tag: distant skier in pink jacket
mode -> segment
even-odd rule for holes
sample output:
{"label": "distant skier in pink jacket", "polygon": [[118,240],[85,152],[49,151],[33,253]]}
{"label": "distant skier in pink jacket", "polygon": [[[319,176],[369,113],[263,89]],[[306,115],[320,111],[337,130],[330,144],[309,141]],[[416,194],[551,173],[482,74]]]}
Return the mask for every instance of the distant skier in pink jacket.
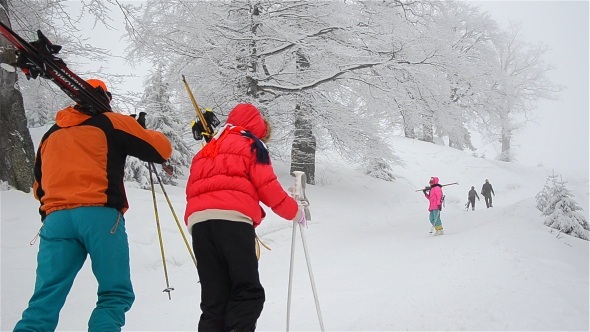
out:
{"label": "distant skier in pink jacket", "polygon": [[439,183],[439,177],[431,177],[429,183],[429,187],[426,187],[423,191],[424,195],[429,201],[429,207],[428,209],[430,213],[429,218],[430,222],[434,227],[436,231],[434,236],[443,235],[444,233],[441,220],[440,215],[442,208],[443,195],[442,191],[442,187]]}

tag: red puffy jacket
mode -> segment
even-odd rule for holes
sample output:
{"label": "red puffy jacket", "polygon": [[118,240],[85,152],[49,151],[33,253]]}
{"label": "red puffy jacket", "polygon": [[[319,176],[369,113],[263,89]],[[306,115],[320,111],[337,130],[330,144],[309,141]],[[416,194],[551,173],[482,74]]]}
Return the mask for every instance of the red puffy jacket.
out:
{"label": "red puffy jacket", "polygon": [[266,135],[267,127],[258,109],[250,104],[239,104],[230,112],[225,128],[193,158],[186,190],[187,204],[184,219],[188,226],[188,219],[193,213],[208,210],[215,210],[236,211],[246,216],[252,220],[254,227],[258,226],[262,220],[264,213],[259,204],[261,202],[268,206],[278,215],[287,220],[295,218],[298,208],[297,202],[285,192],[278,181],[270,162],[266,164],[257,161],[257,152],[253,145],[256,140],[243,134],[245,129],[260,139]]}

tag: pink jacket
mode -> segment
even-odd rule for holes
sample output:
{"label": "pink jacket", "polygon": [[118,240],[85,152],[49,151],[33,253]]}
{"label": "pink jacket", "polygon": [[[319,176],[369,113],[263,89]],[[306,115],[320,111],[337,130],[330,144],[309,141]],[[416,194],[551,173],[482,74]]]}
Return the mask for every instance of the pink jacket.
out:
{"label": "pink jacket", "polygon": [[438,177],[432,177],[433,181],[433,184],[431,184],[431,188],[429,193],[427,195],[425,192],[425,196],[429,201],[429,206],[428,210],[430,211],[435,210],[439,210],[439,206],[443,205],[442,204],[442,197],[443,195],[441,186],[440,186]]}
{"label": "pink jacket", "polygon": [[235,211],[247,216],[252,220],[254,227],[258,226],[264,216],[264,212],[259,204],[261,202],[268,206],[278,215],[287,220],[293,219],[297,215],[298,207],[296,201],[285,192],[278,181],[270,162],[262,163],[257,160],[257,151],[253,146],[255,139],[244,135],[246,131],[259,138],[264,137],[267,130],[266,125],[257,108],[250,104],[239,104],[228,115],[227,123],[234,126],[226,126],[222,133],[205,146],[193,159],[186,189],[187,204],[184,219],[186,223],[191,214],[209,209]]}

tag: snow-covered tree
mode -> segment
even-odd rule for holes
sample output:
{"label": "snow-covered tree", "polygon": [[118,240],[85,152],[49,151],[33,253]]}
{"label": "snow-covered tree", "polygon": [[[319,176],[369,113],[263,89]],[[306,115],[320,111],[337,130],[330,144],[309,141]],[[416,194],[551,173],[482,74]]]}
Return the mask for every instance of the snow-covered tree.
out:
{"label": "snow-covered tree", "polygon": [[373,177],[381,179],[387,181],[391,181],[395,180],[395,176],[394,176],[392,167],[388,162],[382,159],[377,158],[373,158],[368,160],[365,166],[365,171],[364,173]]}
{"label": "snow-covered tree", "polygon": [[[164,171],[160,172],[160,167],[156,167],[159,176],[164,184],[168,184],[177,185],[175,180],[180,175],[184,175],[184,170],[189,167],[193,156],[192,148],[183,140],[182,133],[190,130],[190,124],[181,122],[178,117],[178,111],[171,102],[171,97],[168,83],[163,78],[164,66],[158,65],[145,82],[145,89],[140,106],[140,110],[147,113],[146,118],[146,127],[163,133],[171,142],[173,147],[173,152],[171,157],[167,162],[173,169],[172,175]],[[149,169],[148,164],[130,156],[127,161],[125,173],[125,180],[139,183],[141,187],[146,189],[150,187]]]}
{"label": "snow-covered tree", "polygon": [[557,99],[557,93],[563,88],[553,83],[548,77],[548,73],[554,69],[552,65],[545,62],[544,55],[551,49],[542,43],[532,44],[522,39],[519,25],[511,24],[508,31],[499,35],[498,38],[494,38],[494,47],[496,51],[496,69],[490,77],[492,81],[490,87],[489,101],[487,109],[490,115],[491,125],[501,144],[501,152],[497,159],[504,161],[513,161],[515,156],[512,150],[512,137],[515,132],[522,128],[523,124],[516,122],[514,116],[535,109],[538,99]]}
{"label": "snow-covered tree", "polygon": [[539,211],[544,212],[544,210],[548,207],[549,193],[550,188],[554,185],[558,178],[558,177],[553,171],[552,175],[548,176],[544,185],[542,189],[539,193],[537,193],[535,197],[537,205],[536,206]]}
{"label": "snow-covered tree", "polygon": [[423,80],[425,89],[422,94],[428,96],[429,104],[434,108],[433,117],[435,133],[438,137],[448,137],[449,146],[461,150],[465,148],[474,150],[471,140],[471,136],[468,129],[480,111],[478,105],[482,103],[480,96],[485,96],[489,87],[482,83],[489,74],[489,66],[485,60],[492,57],[494,51],[491,45],[491,38],[500,30],[488,13],[482,12],[471,5],[461,1],[442,1],[436,3],[436,10],[431,20],[427,20],[427,33],[432,42],[433,51],[436,55],[435,66],[432,71],[433,80]]}
{"label": "snow-covered tree", "polygon": [[[534,47],[519,41],[520,48],[502,32],[488,14],[462,1],[314,1],[304,0],[282,1],[250,0],[165,2],[150,0],[136,12],[129,6],[129,36],[133,44],[130,55],[137,58],[163,61],[170,65],[168,75],[174,78],[184,74],[195,86],[200,102],[224,115],[239,102],[254,102],[277,130],[273,143],[279,138],[290,143],[278,142],[292,153],[281,151],[282,156],[292,155],[291,170],[302,170],[308,173],[308,181],[313,181],[316,148],[343,147],[337,151],[359,165],[365,162],[362,143],[376,142],[393,128],[402,128],[405,136],[432,142],[437,138],[448,138],[449,145],[457,149],[472,148],[470,130],[484,128],[488,135],[503,133],[503,147],[509,145],[511,134],[516,128],[507,115],[527,111],[536,99],[552,97],[557,88],[546,79],[546,71],[552,68],[543,62],[544,46]],[[396,164],[391,149],[380,158]],[[514,159],[509,148],[504,149],[503,160]],[[182,90],[178,79],[171,89]]]}
{"label": "snow-covered tree", "polygon": [[[322,2],[300,1],[210,1],[165,3],[149,0],[140,17],[129,34],[135,44],[132,56],[164,59],[172,65],[172,71],[182,71],[192,81],[199,82],[198,92],[205,105],[213,105],[215,109],[229,110],[238,102],[254,102],[276,127],[292,133],[292,168],[307,171],[309,181],[313,181],[313,165],[315,158],[315,139],[333,140],[338,145],[353,143],[342,151],[364,150],[354,138],[354,131],[370,138],[380,131],[372,126],[376,121],[366,122],[361,126],[355,126],[358,111],[381,111],[391,103],[383,99],[378,108],[363,109],[356,107],[346,108],[340,103],[329,103],[334,95],[340,95],[352,84],[374,84],[382,76],[377,69],[388,64],[400,67],[429,58],[420,52],[406,53],[405,48],[411,49],[411,40],[399,41],[407,35],[396,28],[413,29],[404,16],[404,7],[408,7],[408,16],[412,5],[399,1],[382,4],[393,14],[376,21],[371,18],[378,10],[364,10],[365,3],[337,1]],[[379,28],[380,22],[390,22],[390,26]],[[329,134],[323,138],[318,134]],[[178,21],[184,22],[180,27]]]}
{"label": "snow-covered tree", "polygon": [[545,195],[546,202],[541,214],[545,217],[544,222],[545,225],[558,230],[563,233],[587,240],[589,239],[589,225],[585,217],[580,212],[582,209],[573,198],[573,194],[566,186],[566,182],[554,175],[549,177],[548,182],[550,182]]}

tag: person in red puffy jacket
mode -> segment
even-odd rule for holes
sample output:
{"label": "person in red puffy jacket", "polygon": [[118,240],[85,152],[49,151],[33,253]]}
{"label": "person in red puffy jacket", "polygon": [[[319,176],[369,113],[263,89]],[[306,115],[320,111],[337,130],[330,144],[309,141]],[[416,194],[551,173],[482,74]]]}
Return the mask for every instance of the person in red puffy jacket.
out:
{"label": "person in red puffy jacket", "polygon": [[259,279],[257,258],[255,251],[255,229],[261,222],[265,215],[260,202],[271,208],[279,216],[288,220],[299,220],[302,214],[296,201],[283,189],[274,172],[268,151],[264,143],[270,136],[270,127],[256,107],[250,104],[238,104],[229,114],[226,123],[213,138],[193,159],[186,189],[187,203],[184,219],[191,234],[201,286],[201,314],[198,327],[198,331],[254,331],[265,300],[265,293]]}

